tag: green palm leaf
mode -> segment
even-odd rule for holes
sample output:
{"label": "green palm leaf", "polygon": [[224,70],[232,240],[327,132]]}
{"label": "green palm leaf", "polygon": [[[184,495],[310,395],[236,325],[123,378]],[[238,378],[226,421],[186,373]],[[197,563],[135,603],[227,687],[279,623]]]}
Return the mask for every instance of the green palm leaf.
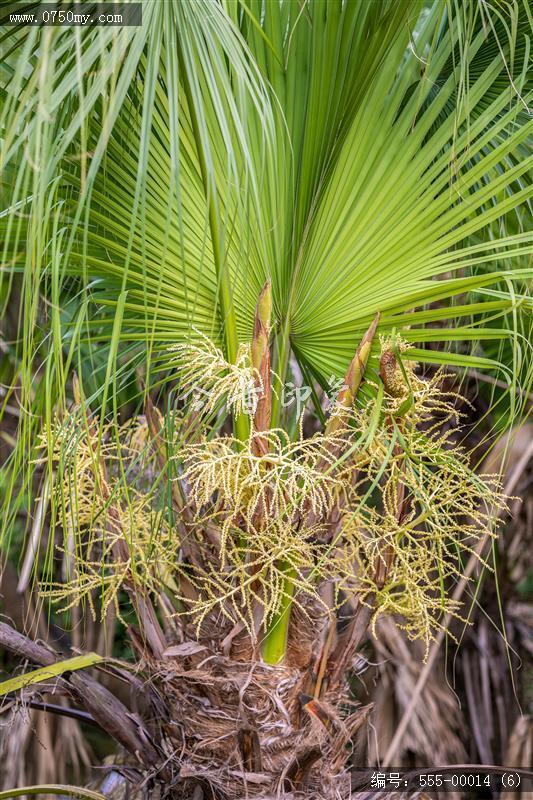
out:
{"label": "green palm leaf", "polygon": [[[430,327],[443,319],[440,303],[497,284],[499,306],[490,310],[501,318],[528,299],[519,292],[512,298],[502,282],[528,276],[512,269],[531,253],[531,236],[514,228],[508,235],[503,221],[531,197],[529,139],[533,123],[522,112],[531,99],[523,66],[529,52],[528,18],[519,2],[505,4],[481,25],[476,3],[465,1],[456,8],[438,0],[428,11],[417,1],[262,3],[147,2],[142,27],[94,31],[32,29],[27,35],[13,34],[3,117],[5,185],[9,198],[2,219],[5,273],[10,281],[14,266],[24,272],[26,368],[33,352],[39,287],[55,299],[51,311],[54,366],[48,376],[61,386],[65,343],[121,341],[110,349],[151,363],[154,352],[164,366],[167,345],[194,336],[193,327],[224,343],[231,359],[240,340],[249,338],[256,297],[267,276],[272,280],[279,375],[284,376],[290,350],[320,381],[344,371],[356,343],[378,309],[382,313],[381,332],[398,327],[414,345],[432,344],[431,353],[418,349],[417,357],[435,360],[434,342],[467,341],[450,359],[440,351],[439,359],[479,366],[483,353],[470,357],[471,344],[504,336],[507,322],[496,329],[483,324],[483,307],[478,294],[450,308],[446,324],[468,317],[455,332]],[[77,324],[64,324],[57,307],[76,292],[81,299]],[[22,54],[33,66],[29,77],[19,60]],[[505,275],[492,269],[505,256]],[[405,313],[420,307],[419,317]],[[458,58],[461,72],[450,68]]]}

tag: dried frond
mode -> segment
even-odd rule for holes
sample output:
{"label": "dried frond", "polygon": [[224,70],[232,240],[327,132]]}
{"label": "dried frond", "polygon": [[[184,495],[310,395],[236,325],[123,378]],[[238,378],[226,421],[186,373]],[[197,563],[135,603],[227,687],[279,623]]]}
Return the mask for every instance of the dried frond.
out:
{"label": "dried frond", "polygon": [[[375,643],[378,679],[370,682],[370,698],[375,704],[373,721],[381,735],[369,741],[369,763],[380,763],[389,747],[395,730],[410,703],[424,668],[422,662],[423,642],[408,644],[405,637],[398,630],[392,619],[382,616],[377,625],[377,638]],[[466,723],[456,697],[446,680],[442,664],[437,663],[424,681],[420,702],[416,704],[412,717],[403,736],[396,756],[398,763],[404,763],[403,759],[415,754],[420,763],[465,763],[466,753],[460,737]]]}

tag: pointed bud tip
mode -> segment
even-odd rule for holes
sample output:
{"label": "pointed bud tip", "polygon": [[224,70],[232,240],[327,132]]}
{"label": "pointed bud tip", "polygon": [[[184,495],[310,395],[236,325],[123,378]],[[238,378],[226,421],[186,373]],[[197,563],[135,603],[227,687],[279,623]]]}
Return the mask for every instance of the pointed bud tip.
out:
{"label": "pointed bud tip", "polygon": [[268,280],[264,285],[257,302],[256,311],[256,315],[264,325],[268,327],[270,324],[270,320],[272,309],[272,301],[271,284]]}
{"label": "pointed bud tip", "polygon": [[378,311],[375,316],[370,326],[369,327],[365,338],[372,339],[374,336],[380,320],[380,312]]}

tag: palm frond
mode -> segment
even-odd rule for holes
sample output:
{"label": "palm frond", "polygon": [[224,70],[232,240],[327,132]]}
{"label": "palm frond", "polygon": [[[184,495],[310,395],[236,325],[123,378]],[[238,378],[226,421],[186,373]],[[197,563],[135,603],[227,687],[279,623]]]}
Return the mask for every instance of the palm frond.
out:
{"label": "palm frond", "polygon": [[[531,235],[526,232],[532,155],[526,150],[533,123],[523,110],[532,102],[527,72],[530,21],[521,3],[512,0],[480,13],[472,0],[453,5],[437,1],[427,10],[418,1],[263,3],[149,2],[143,4],[143,26],[118,30],[32,29],[24,35],[7,32],[13,48],[7,60],[2,124],[5,201],[0,226],[4,240],[2,274],[9,283],[16,271],[22,272],[21,370],[24,406],[35,397],[32,371],[36,351],[44,361],[40,406],[50,425],[52,404],[61,396],[71,361],[104,345],[105,374],[115,394],[128,379],[127,362],[170,371],[169,347],[195,338],[194,328],[224,347],[229,362],[236,359],[239,341],[249,341],[257,296],[266,279],[272,281],[275,367],[282,384],[291,349],[307,372],[323,383],[332,373],[343,375],[357,342],[379,310],[381,333],[397,329],[413,346],[412,357],[501,372],[498,377],[516,381],[517,362],[503,366],[499,349],[488,350],[485,341],[508,341],[517,312],[531,302],[522,288],[530,273]],[[273,425],[280,424],[279,386],[274,386]],[[72,316],[59,313],[69,300],[79,310]],[[45,318],[39,312],[41,292],[50,302]]]}

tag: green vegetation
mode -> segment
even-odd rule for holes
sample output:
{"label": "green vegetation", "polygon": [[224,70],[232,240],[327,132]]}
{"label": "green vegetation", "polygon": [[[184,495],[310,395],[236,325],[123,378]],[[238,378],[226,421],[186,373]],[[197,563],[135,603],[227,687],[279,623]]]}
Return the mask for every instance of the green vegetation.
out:
{"label": "green vegetation", "polygon": [[[200,785],[225,798],[296,789],[328,799],[346,779],[347,746],[367,718],[344,704],[354,659],[383,616],[391,616],[410,640],[422,642],[424,656],[453,619],[465,621],[465,610],[452,591],[472,553],[490,571],[485,543],[494,539],[509,502],[498,475],[483,475],[478,465],[500,436],[524,420],[531,390],[531,138],[530,11],[525,0],[479,3],[474,0],[270,0],[145,0],[141,27],[3,27],[0,118],[2,184],[0,301],[3,305],[0,420],[6,426],[0,547],[21,561],[24,589],[33,584],[56,623],[72,616],[121,630],[148,685],[146,702],[159,710],[136,730],[123,709],[76,684],[74,696],[170,796],[188,799]],[[460,426],[468,411],[468,380],[481,376],[490,420],[474,446]],[[69,666],[60,660],[52,666],[58,675]],[[21,535],[21,511],[29,522]]]}

